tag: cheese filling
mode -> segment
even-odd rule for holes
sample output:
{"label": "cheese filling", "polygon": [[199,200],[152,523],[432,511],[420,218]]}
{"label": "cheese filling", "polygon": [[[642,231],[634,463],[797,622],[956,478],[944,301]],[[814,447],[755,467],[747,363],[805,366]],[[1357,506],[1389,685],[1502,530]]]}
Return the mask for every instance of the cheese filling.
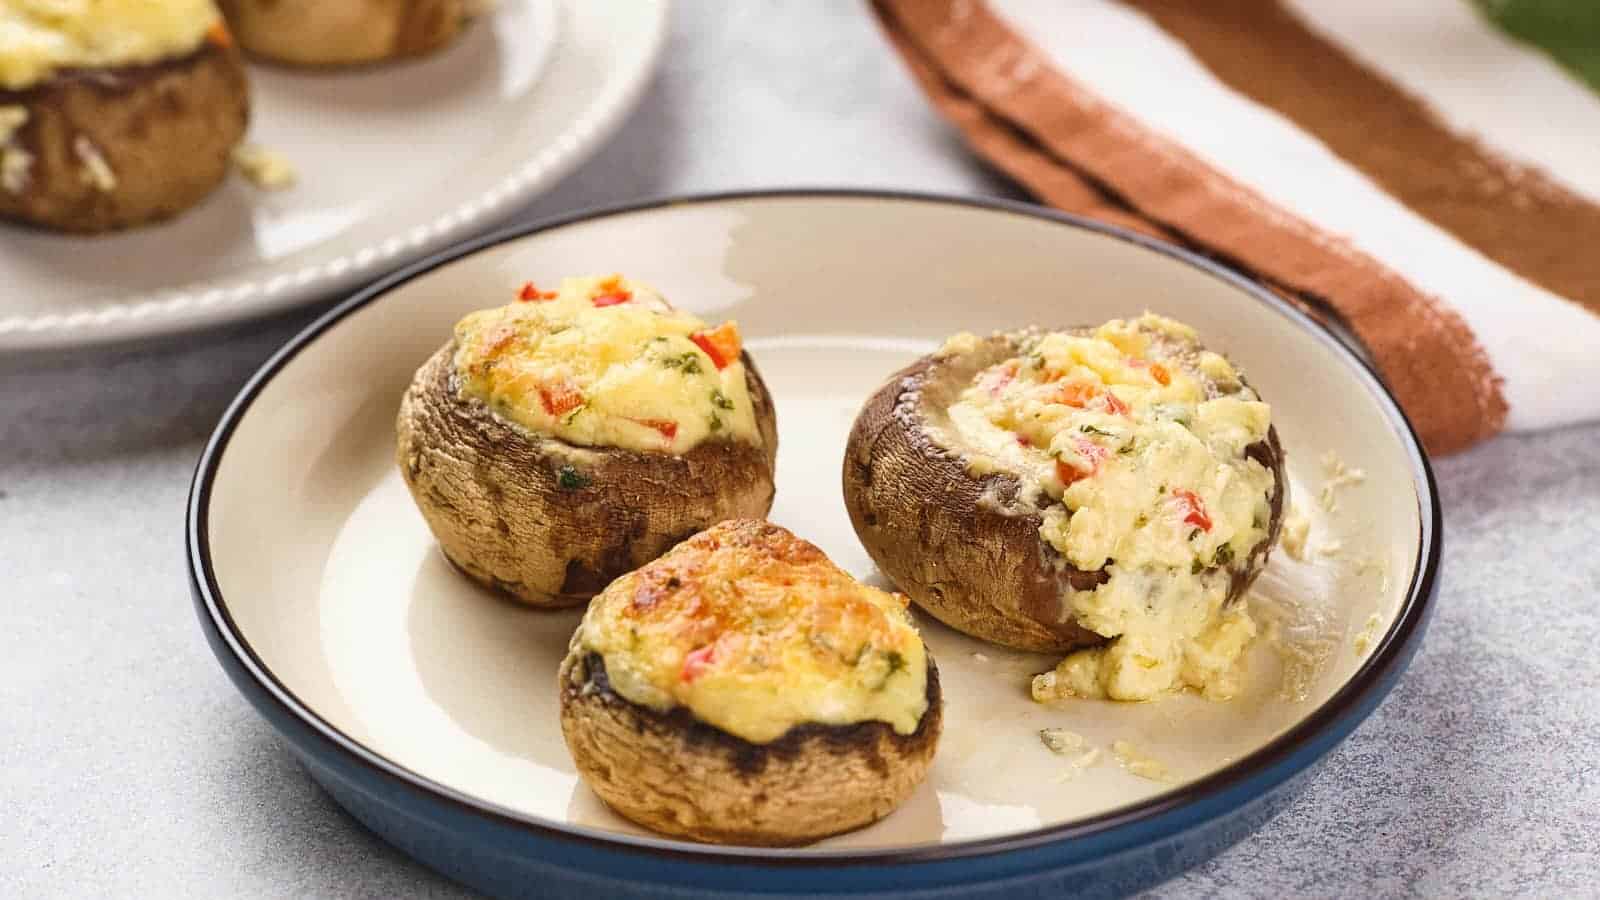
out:
{"label": "cheese filling", "polygon": [[558,291],[541,291],[531,283],[524,286],[517,303],[472,313],[457,323],[455,364],[462,394],[485,402],[497,414],[529,430],[576,445],[683,454],[705,440],[737,440],[759,445],[763,442],[748,389],[736,324],[729,322],[710,329],[700,318],[674,309],[650,287],[615,276],[564,279]]}
{"label": "cheese filling", "polygon": [[44,80],[60,69],[116,66],[149,63],[189,54],[200,46],[210,30],[220,24],[220,15],[212,0],[5,0],[0,5],[0,88],[19,90]]}
{"label": "cheese filling", "polygon": [[573,642],[576,649],[602,655],[611,689],[630,701],[662,712],[684,706],[699,720],[753,743],[770,743],[795,726],[812,723],[835,725],[881,720],[903,735],[915,732],[927,708],[927,660],[922,640],[909,619],[906,598],[858,583],[813,546],[768,523],[727,522],[688,540],[655,562],[620,578],[592,600]]}
{"label": "cheese filling", "polygon": [[1235,693],[1234,664],[1256,629],[1242,603],[1224,607],[1233,576],[1246,570],[1251,552],[1266,537],[1275,479],[1269,470],[1245,454],[1248,446],[1266,440],[1271,413],[1222,356],[1200,349],[1195,332],[1181,323],[1149,314],[1138,319],[1110,321],[1091,334],[1051,333],[1024,338],[1020,355],[981,371],[949,409],[950,424],[970,452],[967,465],[976,475],[999,471],[1017,474],[1034,506],[1043,511],[1040,537],[1067,563],[1086,572],[1104,568],[1110,579],[1091,591],[1073,591],[1069,611],[1081,626],[1113,640],[1107,645],[1074,653],[1033,684],[1037,700],[1068,696],[1145,700],[1185,684],[1219,700]]}

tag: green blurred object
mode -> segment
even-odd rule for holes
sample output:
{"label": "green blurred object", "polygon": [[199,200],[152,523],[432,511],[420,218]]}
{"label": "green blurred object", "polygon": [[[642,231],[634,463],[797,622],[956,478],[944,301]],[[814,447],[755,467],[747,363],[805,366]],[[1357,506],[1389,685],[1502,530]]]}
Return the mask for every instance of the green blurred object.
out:
{"label": "green blurred object", "polygon": [[1543,50],[1587,83],[1593,90],[1600,91],[1600,3],[1595,0],[1471,0],[1490,21],[1511,35]]}

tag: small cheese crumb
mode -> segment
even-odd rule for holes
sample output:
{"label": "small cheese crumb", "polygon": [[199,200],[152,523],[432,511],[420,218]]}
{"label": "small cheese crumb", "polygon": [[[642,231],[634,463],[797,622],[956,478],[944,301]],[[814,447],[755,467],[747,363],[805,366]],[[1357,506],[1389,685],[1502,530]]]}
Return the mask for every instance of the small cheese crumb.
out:
{"label": "small cheese crumb", "polygon": [[1065,755],[1083,750],[1088,747],[1087,740],[1080,734],[1061,728],[1045,728],[1038,732],[1041,742],[1051,751],[1059,755]]}
{"label": "small cheese crumb", "polygon": [[114,172],[100,151],[88,137],[80,134],[73,139],[73,150],[82,165],[81,177],[84,183],[103,193],[109,193],[117,188],[117,179]]}
{"label": "small cheese crumb", "polygon": [[0,188],[13,195],[19,194],[28,187],[31,179],[31,170],[34,159],[33,155],[19,147],[0,147]]}
{"label": "small cheese crumb", "polygon": [[237,146],[232,153],[233,162],[244,176],[256,186],[265,190],[282,190],[294,185],[298,178],[296,169],[282,154],[260,145],[247,143]]}
{"label": "small cheese crumb", "polygon": [[16,144],[17,133],[29,121],[30,115],[28,109],[19,105],[0,105],[0,188],[13,195],[19,194],[29,185],[34,155]]}
{"label": "small cheese crumb", "polygon": [[29,121],[30,115],[26,107],[19,105],[0,105],[0,147],[11,143],[17,132]]}
{"label": "small cheese crumb", "polygon": [[1336,645],[1332,640],[1307,636],[1287,636],[1275,621],[1268,629],[1268,642],[1278,657],[1282,670],[1279,698],[1285,702],[1298,703],[1307,701],[1333,655]]}
{"label": "small cheese crumb", "polygon": [[1169,783],[1174,780],[1165,765],[1144,753],[1129,741],[1119,740],[1113,743],[1112,750],[1119,763],[1131,774],[1154,781]]}
{"label": "small cheese crumb", "polygon": [[981,652],[972,652],[972,657],[976,662],[985,663],[989,662],[989,657]]}
{"label": "small cheese crumb", "polygon": [[1333,512],[1337,509],[1337,490],[1348,485],[1356,484],[1365,480],[1365,472],[1359,468],[1348,467],[1331,449],[1322,456],[1322,463],[1327,479],[1319,493],[1319,502],[1326,511]]}
{"label": "small cheese crumb", "polygon": [[1281,534],[1281,543],[1285,551],[1291,558],[1303,561],[1305,557],[1306,547],[1311,521],[1297,508],[1292,508],[1284,519]]}
{"label": "small cheese crumb", "polygon": [[1090,745],[1086,738],[1074,732],[1059,728],[1047,728],[1039,731],[1041,742],[1052,752],[1059,756],[1066,757],[1068,765],[1056,783],[1060,783],[1074,779],[1085,769],[1097,763],[1101,755],[1100,749]]}
{"label": "small cheese crumb", "polygon": [[1369,616],[1360,632],[1354,637],[1353,648],[1356,656],[1363,656],[1376,638],[1382,623],[1382,619],[1379,614],[1375,613]]}

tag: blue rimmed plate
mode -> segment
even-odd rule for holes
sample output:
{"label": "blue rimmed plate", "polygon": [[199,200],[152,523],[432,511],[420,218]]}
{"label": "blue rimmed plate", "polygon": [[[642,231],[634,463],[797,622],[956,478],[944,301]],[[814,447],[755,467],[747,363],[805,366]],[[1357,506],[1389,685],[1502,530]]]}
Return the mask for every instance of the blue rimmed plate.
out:
{"label": "blue rimmed plate", "polygon": [[[725,895],[888,891],[903,896],[1123,893],[1158,881],[1238,840],[1282,806],[1391,688],[1422,638],[1439,560],[1439,510],[1430,472],[1412,430],[1376,377],[1336,339],[1270,293],[1193,255],[1116,230],[1017,204],[847,191],[796,191],[698,197],[606,210],[488,236],[401,271],[322,317],[266,364],[228,411],[200,462],[191,497],[187,545],[199,615],[217,657],[248,699],[279,729],[314,777],[365,824],[430,866],[497,895],[661,896],[669,887]],[[1287,451],[1292,497],[1311,529],[1298,558],[1279,551],[1248,599],[1264,632],[1250,649],[1245,691],[1227,704],[1181,695],[1145,705],[1086,702],[1043,708],[1027,698],[1028,677],[1052,661],[981,644],[921,619],[947,689],[946,732],[930,779],[899,811],[872,827],[798,850],[709,847],[655,838],[611,814],[578,780],[556,723],[555,672],[579,613],[531,612],[483,593],[451,570],[436,550],[393,467],[393,422],[400,394],[416,368],[467,310],[500,303],[524,281],[611,270],[652,282],[677,304],[707,316],[737,318],[777,400],[781,436],[775,520],[816,543],[858,576],[873,575],[841,504],[838,475],[845,436],[860,402],[891,372],[954,331],[1097,321],[1150,309],[1187,321],[1240,364],[1269,403]],[[1067,727],[1104,751],[1098,764],[1077,768],[1037,740],[1043,727]],[[1167,773],[1162,779],[1135,775],[1111,748],[1120,742]]]}

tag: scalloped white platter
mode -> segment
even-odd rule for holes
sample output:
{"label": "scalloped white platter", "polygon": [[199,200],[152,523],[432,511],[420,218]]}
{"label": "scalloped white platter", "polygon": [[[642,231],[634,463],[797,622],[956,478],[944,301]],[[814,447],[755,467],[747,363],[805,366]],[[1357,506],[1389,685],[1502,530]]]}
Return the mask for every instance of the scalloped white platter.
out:
{"label": "scalloped white platter", "polygon": [[285,155],[298,172],[298,182],[288,190],[264,192],[236,173],[197,207],[166,223],[99,237],[61,235],[0,222],[0,352],[71,347],[162,336],[253,318],[332,296],[501,221],[594,153],[621,123],[650,81],[668,30],[670,0],[500,0],[493,12],[470,26],[457,43],[426,59],[348,71],[308,72],[251,64],[252,122],[248,139]]}

